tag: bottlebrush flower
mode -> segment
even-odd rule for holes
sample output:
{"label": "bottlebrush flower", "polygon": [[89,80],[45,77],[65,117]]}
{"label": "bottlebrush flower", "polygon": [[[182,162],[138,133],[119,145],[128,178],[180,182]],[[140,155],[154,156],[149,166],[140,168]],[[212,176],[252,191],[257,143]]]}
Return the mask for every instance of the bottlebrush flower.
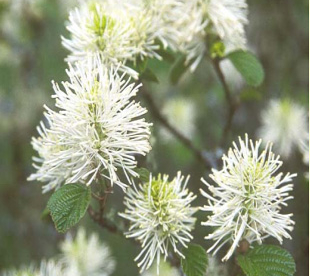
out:
{"label": "bottlebrush flower", "polygon": [[209,188],[209,194],[201,190],[202,195],[208,199],[207,204],[200,210],[211,212],[206,222],[202,222],[203,225],[217,228],[205,238],[215,240],[214,244],[207,252],[214,251],[213,255],[226,243],[232,242],[229,250],[222,260],[228,260],[238,246],[239,242],[244,239],[251,243],[255,241],[262,244],[262,240],[270,236],[275,237],[281,243],[284,238],[291,238],[288,232],[293,230],[294,223],[291,219],[292,214],[280,214],[282,206],[287,206],[287,201],[294,198],[288,194],[293,188],[292,179],[296,174],[289,174],[284,175],[278,171],[282,165],[279,156],[275,157],[271,150],[272,148],[271,144],[267,144],[266,148],[260,153],[261,140],[254,143],[246,135],[244,141],[239,137],[239,147],[233,142],[233,149],[229,149],[228,154],[223,156],[223,169],[219,171],[214,169],[210,177],[216,184],[216,186],[211,185],[202,178],[202,182]]}
{"label": "bottlebrush flower", "polygon": [[246,39],[244,26],[248,23],[247,15],[248,11],[246,0],[204,0],[206,4],[207,15],[211,22],[213,28],[216,34],[222,39],[225,44],[229,44],[231,47],[241,49],[245,48],[246,44]]}
{"label": "bottlebrush flower", "polygon": [[75,239],[68,235],[65,240],[61,245],[61,249],[62,253],[61,257],[61,261],[64,267],[64,273],[61,275],[70,276],[106,276],[111,275],[114,270],[115,266],[115,260],[111,256],[110,250],[105,243],[100,242],[98,235],[94,233],[87,237],[85,230],[81,228],[78,231]]}
{"label": "bottlebrush flower", "polygon": [[304,164],[308,166],[308,171],[304,174],[306,178],[310,179],[309,178],[309,132],[307,132],[307,136],[303,139],[300,140],[299,147],[301,152],[303,156],[303,160]]}
{"label": "bottlebrush flower", "polygon": [[195,0],[191,1],[181,0],[170,0],[164,5],[157,7],[156,2],[163,2],[154,0],[150,2],[154,5],[154,10],[160,11],[166,8],[165,12],[158,12],[160,16],[158,21],[162,23],[161,33],[159,37],[164,44],[170,46],[173,50],[183,52],[186,56],[186,63],[190,64],[190,68],[193,72],[206,53],[206,39],[209,34],[215,34],[222,40],[227,47],[233,50],[246,48],[246,39],[244,26],[248,23],[247,16],[247,4],[245,0]]}
{"label": "bottlebrush flower", "polygon": [[155,57],[160,58],[156,51],[159,47],[155,42],[154,27],[147,11],[140,5],[132,4],[128,2],[115,0],[108,0],[104,1],[86,1],[81,5],[79,9],[75,9],[70,12],[69,21],[67,28],[70,33],[70,38],[66,38],[62,37],[63,46],[68,49],[70,53],[67,59],[68,62],[74,62],[83,60],[90,55],[96,56],[99,53],[102,60],[107,66],[113,65],[137,78],[137,73],[124,63],[130,61],[136,64],[137,58]]}
{"label": "bottlebrush flower", "polygon": [[135,260],[139,261],[137,266],[141,267],[141,272],[150,267],[155,259],[157,260],[157,272],[159,269],[160,257],[164,254],[164,261],[168,256],[170,246],[179,255],[184,258],[183,254],[179,250],[179,245],[186,247],[188,242],[193,238],[190,233],[194,226],[196,219],[192,216],[196,212],[196,208],[190,206],[191,202],[197,197],[186,188],[189,177],[184,180],[184,178],[179,171],[177,175],[172,181],[168,181],[168,175],[160,176],[159,174],[157,178],[150,176],[149,183],[141,184],[137,187],[131,187],[126,194],[125,201],[126,211],[119,215],[130,221],[130,230],[126,233],[126,237],[135,239],[141,242],[142,246],[142,250]]}
{"label": "bottlebrush flower", "polygon": [[308,127],[307,120],[307,113],[305,109],[301,106],[287,99],[281,99],[279,100],[271,100],[266,109],[262,111],[261,116],[262,125],[258,131],[258,135],[263,138],[264,141],[270,141],[274,143],[275,151],[280,154],[284,158],[288,158],[291,154],[294,148],[299,145],[300,139],[304,139],[308,136],[307,131]]}
{"label": "bottlebrush flower", "polygon": [[300,149],[303,155],[303,162],[307,165],[309,165],[309,134],[304,138],[306,139],[301,140],[300,143]]}
{"label": "bottlebrush flower", "polygon": [[64,275],[62,270],[62,266],[60,262],[57,262],[51,259],[52,260],[42,260],[38,269],[35,268],[34,265],[30,265],[28,268],[23,268],[19,270],[15,270],[5,271],[0,275],[5,276],[60,276]]}
{"label": "bottlebrush flower", "polygon": [[37,180],[48,183],[43,188],[44,192],[58,187],[62,184],[82,182],[89,186],[97,177],[101,176],[106,179],[110,180],[111,186],[115,183],[124,189],[127,185],[117,176],[118,169],[122,170],[130,183],[130,176],[138,176],[133,170],[136,166],[135,155],[140,154],[145,155],[151,148],[149,143],[150,129],[150,124],[140,117],[148,111],[132,100],[138,91],[139,86],[135,85],[117,74],[114,69],[108,70],[97,59],[97,66],[93,65],[92,58],[88,63],[78,64],[67,71],[70,82],[62,82],[63,90],[59,87],[57,83],[53,83],[56,102],[57,112],[45,107],[46,111],[45,116],[47,124],[43,123],[37,128],[40,136],[32,139],[32,144],[39,156],[34,159],[37,172],[30,176],[28,180]]}
{"label": "bottlebrush flower", "polygon": [[47,261],[43,260],[41,262],[39,271],[34,274],[34,276],[60,276],[64,275],[62,269],[62,265],[60,262],[56,262],[53,260],[49,260]]}

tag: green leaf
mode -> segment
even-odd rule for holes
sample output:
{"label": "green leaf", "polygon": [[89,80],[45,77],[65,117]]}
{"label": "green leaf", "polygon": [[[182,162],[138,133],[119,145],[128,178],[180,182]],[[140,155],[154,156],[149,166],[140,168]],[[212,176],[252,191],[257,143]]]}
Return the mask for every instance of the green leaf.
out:
{"label": "green leaf", "polygon": [[47,207],[49,209],[57,231],[62,232],[66,232],[70,228],[76,224],[84,215],[89,205],[91,197],[91,189],[85,185],[79,184],[66,184],[52,194],[48,202]]}
{"label": "green leaf", "polygon": [[149,170],[146,169],[146,168],[140,167],[142,168],[136,168],[135,171],[136,172],[139,174],[139,177],[142,182],[149,182],[150,173]]}
{"label": "green leaf", "polygon": [[41,219],[43,220],[47,218],[50,213],[50,211],[47,207],[42,211],[41,215]]}
{"label": "green leaf", "polygon": [[295,274],[296,269],[294,260],[290,253],[278,246],[270,245],[260,245],[249,251],[249,253],[245,255],[239,255],[237,259],[239,264],[243,271],[247,276],[291,276]]}
{"label": "green leaf", "polygon": [[264,78],[264,70],[261,64],[257,58],[251,53],[247,51],[238,50],[230,53],[226,56],[234,65],[235,67],[240,73],[244,78],[248,85],[256,87],[260,85],[263,82]]}
{"label": "green leaf", "polygon": [[184,56],[180,58],[175,62],[175,63],[172,68],[170,74],[170,79],[173,84],[177,84],[177,83],[183,74],[187,71],[188,67],[188,66],[185,65],[186,57]]}
{"label": "green leaf", "polygon": [[200,245],[194,244],[189,244],[188,248],[184,249],[182,253],[184,254],[185,258],[186,259],[181,259],[181,264],[183,271],[186,275],[187,276],[204,276],[206,272],[208,263],[208,260],[206,252]]}
{"label": "green leaf", "polygon": [[155,74],[148,68],[146,68],[141,75],[140,78],[144,80],[154,82],[159,83],[159,81]]}

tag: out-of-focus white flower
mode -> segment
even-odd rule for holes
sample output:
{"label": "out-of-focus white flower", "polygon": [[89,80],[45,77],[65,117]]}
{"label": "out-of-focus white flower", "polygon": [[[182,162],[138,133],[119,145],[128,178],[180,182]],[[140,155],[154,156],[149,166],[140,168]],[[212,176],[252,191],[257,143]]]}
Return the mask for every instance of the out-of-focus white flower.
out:
{"label": "out-of-focus white flower", "polygon": [[179,256],[184,257],[177,247],[182,246],[187,247],[187,243],[193,238],[190,233],[194,226],[196,220],[193,216],[197,209],[189,205],[196,197],[186,188],[189,177],[184,180],[184,178],[179,171],[177,175],[172,181],[168,181],[168,175],[160,176],[156,178],[151,176],[148,183],[141,184],[137,187],[130,188],[126,194],[125,203],[126,208],[125,213],[119,214],[124,218],[130,221],[131,224],[129,230],[125,235],[129,238],[134,238],[142,243],[142,249],[139,255],[135,258],[142,272],[151,266],[155,258],[157,259],[157,275],[159,272],[160,255],[164,255],[165,261],[167,257],[170,245]]}
{"label": "out-of-focus white flower", "polygon": [[16,270],[14,269],[5,271],[0,274],[3,276],[36,276],[35,273],[34,269],[32,268],[30,269],[24,269]]}
{"label": "out-of-focus white flower", "polygon": [[47,261],[43,260],[41,262],[39,270],[33,275],[38,276],[61,276],[65,275],[62,270],[62,266],[60,262],[57,262],[53,260],[49,260]]}
{"label": "out-of-focus white flower", "polygon": [[206,4],[207,15],[210,20],[216,34],[218,34],[225,44],[229,44],[236,48],[242,49],[246,47],[246,39],[244,26],[248,23],[247,15],[248,11],[246,0],[203,0]]}
{"label": "out-of-focus white flower", "polygon": [[309,133],[305,138],[305,139],[300,141],[300,148],[303,155],[303,162],[307,165],[309,165]]}
{"label": "out-of-focus white flower", "polygon": [[303,155],[303,160],[304,164],[308,166],[308,170],[305,174],[305,177],[309,179],[309,132],[308,132],[305,138],[300,140],[300,142],[299,146],[300,150]]}
{"label": "out-of-focus white flower", "polygon": [[149,2],[153,5],[153,10],[157,11],[158,15],[157,21],[161,23],[161,32],[157,33],[160,39],[164,44],[169,46],[174,50],[180,51],[186,54],[187,58],[186,62],[191,64],[190,68],[192,71],[196,68],[206,52],[206,38],[209,33],[214,33],[220,37],[226,46],[236,49],[242,49],[246,48],[246,39],[244,25],[248,23],[247,16],[247,5],[245,0],[195,0],[191,1],[183,0],[175,0],[163,1],[153,0]]}
{"label": "out-of-focus white flower", "polygon": [[39,138],[33,138],[32,144],[40,157],[34,159],[37,172],[30,176],[29,180],[37,180],[48,183],[43,188],[44,192],[60,186],[61,184],[83,182],[90,185],[98,175],[107,179],[123,188],[128,186],[120,180],[117,172],[118,168],[122,170],[130,183],[130,175],[136,177],[137,173],[133,170],[136,166],[135,154],[145,155],[151,148],[149,142],[150,131],[149,124],[141,116],[148,112],[132,99],[138,91],[139,87],[120,76],[113,69],[108,70],[98,61],[95,67],[90,59],[88,63],[78,64],[67,71],[71,82],[63,82],[63,91],[55,82],[53,85],[58,113],[46,107],[45,117],[47,121],[47,126],[42,121],[38,128]]}
{"label": "out-of-focus white flower", "polygon": [[262,111],[261,116],[262,125],[258,131],[258,136],[262,138],[265,142],[270,141],[274,143],[275,151],[280,154],[284,158],[288,158],[292,152],[295,147],[299,145],[300,139],[304,139],[307,135],[307,113],[305,109],[301,106],[287,99],[281,99],[279,100],[271,100],[268,105],[266,109]]}
{"label": "out-of-focus white flower", "polygon": [[185,0],[168,0],[164,1],[158,0],[146,1],[148,5],[153,23],[157,28],[156,36],[163,44],[165,48],[168,47],[175,51],[180,51],[186,53],[187,57],[187,62],[191,61],[193,63],[191,67],[193,71],[197,66],[202,57],[205,48],[204,44],[205,28],[207,24],[203,8],[200,4],[201,0],[193,0],[189,1]]}
{"label": "out-of-focus white flower", "polygon": [[63,273],[62,266],[60,262],[57,262],[51,259],[52,260],[45,260],[41,261],[40,267],[37,269],[32,265],[27,268],[23,268],[19,270],[16,270],[6,271],[0,275],[5,276],[60,276],[67,275]]}
{"label": "out-of-focus white flower", "polygon": [[107,0],[105,1],[85,1],[80,8],[71,11],[69,17],[69,23],[67,28],[70,33],[71,37],[68,39],[62,37],[63,46],[68,49],[70,53],[67,59],[70,63],[80,60],[84,60],[87,56],[92,55],[96,56],[99,53],[102,60],[108,67],[110,64],[119,66],[119,70],[125,71],[136,78],[138,73],[124,64],[129,61],[135,63],[138,57],[142,59],[149,57],[161,58],[155,51],[160,47],[155,44],[155,40],[154,27],[148,13],[144,8],[125,1],[115,0]]}
{"label": "out-of-focus white flower", "polygon": [[110,275],[114,271],[115,265],[115,260],[111,257],[111,253],[109,249],[105,243],[100,242],[98,235],[93,232],[88,238],[84,229],[79,229],[74,240],[71,236],[67,236],[65,240],[61,245],[62,256],[61,261],[64,266],[64,271],[63,275],[68,276],[106,276]]}
{"label": "out-of-focus white flower", "polygon": [[[168,263],[161,260],[160,263],[159,267],[160,275],[169,276],[179,276],[180,274],[178,270],[174,267],[170,267],[172,266]],[[142,276],[156,276],[158,275],[157,271],[157,267],[154,263],[149,270],[142,272]]]}
{"label": "out-of-focus white flower", "polygon": [[287,206],[287,201],[294,198],[288,194],[293,188],[292,179],[296,174],[284,174],[277,172],[282,165],[279,156],[275,157],[271,150],[271,144],[267,144],[266,148],[260,153],[261,140],[254,143],[246,135],[244,141],[239,137],[239,147],[233,142],[234,148],[229,149],[228,156],[223,155],[223,168],[221,171],[213,170],[210,177],[218,186],[209,185],[203,178],[202,181],[208,187],[210,194],[201,190],[202,195],[208,199],[208,204],[200,209],[204,211],[212,212],[207,221],[202,223],[203,226],[218,227],[214,232],[205,237],[215,241],[214,245],[207,252],[214,251],[213,255],[224,245],[229,242],[233,242],[227,253],[222,260],[228,260],[237,248],[240,241],[244,239],[251,243],[255,241],[262,244],[262,240],[270,236],[275,237],[281,244],[284,236],[284,238],[291,238],[288,231],[292,231],[294,222],[291,219],[292,214],[280,214],[282,206]]}
{"label": "out-of-focus white flower", "polygon": [[[188,99],[180,98],[176,98],[174,99],[168,99],[165,103],[163,108],[163,112],[166,116],[169,122],[175,126],[175,128],[185,136],[190,139],[195,135],[195,131],[196,108],[194,103]],[[161,130],[162,136],[165,140],[170,141],[173,139],[171,133],[162,128]]]}
{"label": "out-of-focus white flower", "polygon": [[224,265],[219,263],[216,258],[212,256],[208,256],[208,264],[207,271],[205,275],[208,276],[228,276],[227,266]]}

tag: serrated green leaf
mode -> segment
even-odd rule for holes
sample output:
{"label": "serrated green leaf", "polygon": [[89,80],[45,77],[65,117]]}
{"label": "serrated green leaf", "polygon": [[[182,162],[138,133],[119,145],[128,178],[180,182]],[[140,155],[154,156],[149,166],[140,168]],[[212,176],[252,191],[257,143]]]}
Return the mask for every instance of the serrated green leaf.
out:
{"label": "serrated green leaf", "polygon": [[206,252],[200,245],[194,244],[189,244],[188,248],[184,249],[182,253],[184,254],[185,258],[186,259],[181,259],[181,264],[183,272],[188,276],[204,276],[206,272],[208,263],[208,260]]}
{"label": "serrated green leaf", "polygon": [[144,80],[153,82],[158,83],[159,81],[155,74],[148,68],[146,68],[141,75],[140,78]]}
{"label": "serrated green leaf", "polygon": [[184,56],[180,58],[174,63],[174,64],[171,69],[170,75],[170,79],[173,84],[177,84],[177,83],[183,74],[187,71],[188,67],[188,66],[185,65],[186,57]]}
{"label": "serrated green leaf", "polygon": [[136,168],[135,171],[136,172],[139,174],[139,179],[143,182],[149,182],[150,173],[149,170],[145,169],[147,168],[139,167],[141,168]]}
{"label": "serrated green leaf", "polygon": [[264,70],[261,64],[257,58],[251,53],[247,51],[239,50],[230,53],[225,57],[229,59],[244,78],[248,85],[256,87],[260,85],[263,82],[264,78]]}
{"label": "serrated green leaf", "polygon": [[237,257],[238,262],[244,273],[248,276],[291,276],[295,274],[296,268],[294,260],[290,253],[278,246],[270,245],[260,245],[251,250],[245,255],[241,255]]}
{"label": "serrated green leaf", "polygon": [[79,184],[66,184],[52,194],[48,202],[47,207],[49,209],[57,231],[62,232],[66,231],[77,223],[84,215],[89,205],[91,197],[91,192],[90,188],[85,185]]}

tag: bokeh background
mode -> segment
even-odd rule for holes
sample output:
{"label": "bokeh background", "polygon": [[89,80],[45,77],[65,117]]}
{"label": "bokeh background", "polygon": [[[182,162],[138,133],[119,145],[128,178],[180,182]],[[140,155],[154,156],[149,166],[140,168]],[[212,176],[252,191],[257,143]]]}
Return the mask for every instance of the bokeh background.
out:
{"label": "bokeh background", "polygon": [[[65,24],[69,9],[75,5],[75,0],[0,0],[0,251],[0,270],[40,261],[41,259],[55,256],[59,251],[58,244],[65,236],[56,232],[50,218],[40,218],[50,194],[41,195],[41,184],[27,182],[27,177],[33,171],[31,158],[34,152],[30,144],[31,137],[36,135],[36,126],[43,117],[43,104],[53,106],[51,80],[59,81],[68,80],[65,72],[66,66],[64,59],[67,54],[61,45],[60,35],[67,35]],[[249,23],[247,33],[249,47],[262,62],[266,75],[263,85],[256,89],[246,87],[238,75],[233,75],[227,80],[235,93],[241,93],[242,104],[234,119],[232,133],[228,140],[232,141],[239,135],[246,133],[255,138],[257,129],[260,125],[260,112],[266,105],[270,99],[288,97],[308,109],[309,96],[308,91],[309,7],[308,0],[249,0]],[[227,150],[229,143],[222,149],[217,148],[227,112],[223,90],[212,68],[206,61],[202,62],[194,74],[186,73],[177,85],[172,85],[168,79],[172,64],[152,61],[150,65],[160,80],[160,84],[147,85],[163,112],[173,120],[173,115],[169,114],[169,103],[177,110],[180,105],[181,113],[174,116],[181,116],[183,124],[181,128],[197,147],[212,153],[220,153]],[[150,170],[175,175],[178,170],[191,175],[190,189],[197,193],[201,186],[200,177],[209,175],[201,164],[197,162],[190,151],[161,128],[160,124],[148,113],[149,120],[154,122],[152,143],[153,150],[144,162]],[[308,275],[308,227],[309,207],[308,202],[309,184],[303,173],[309,169],[302,163],[302,155],[296,151],[285,164],[283,170],[298,173],[293,192],[295,199],[289,203],[288,212],[293,212],[296,223],[292,241],[285,241],[284,245],[293,255],[297,264],[297,275]],[[89,232],[97,232],[104,241],[109,244],[117,263],[117,269],[113,275],[121,276],[139,275],[133,259],[139,250],[122,237],[109,233],[98,226],[86,215],[79,225],[85,226]],[[116,187],[114,194],[109,197],[109,215],[119,220],[115,214],[118,210],[122,210],[122,192]],[[207,248],[209,244],[203,239],[207,229],[203,227],[197,227],[194,232],[195,242]],[[199,212],[197,226],[204,218],[204,214]],[[199,196],[195,204],[203,204],[203,199]],[[141,97],[142,105],[147,105]],[[185,101],[187,107],[182,109]],[[275,243],[271,238],[268,242]]]}

